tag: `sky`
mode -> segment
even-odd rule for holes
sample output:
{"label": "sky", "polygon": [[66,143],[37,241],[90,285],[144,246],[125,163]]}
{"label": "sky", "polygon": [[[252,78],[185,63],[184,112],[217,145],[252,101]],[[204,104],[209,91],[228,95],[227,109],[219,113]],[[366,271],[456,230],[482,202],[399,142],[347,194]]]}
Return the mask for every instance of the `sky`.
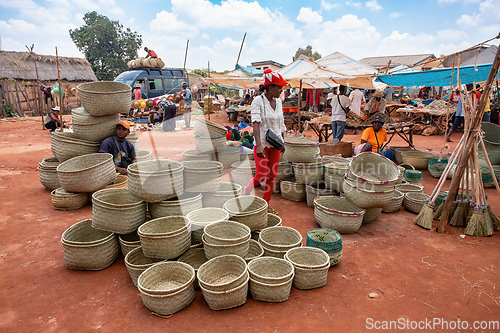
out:
{"label": "sky", "polygon": [[[365,57],[431,53],[437,56],[453,53],[495,37],[500,33],[500,0],[378,0],[360,1],[318,0],[302,1],[294,0],[254,1],[232,0],[218,1],[196,0],[134,0],[0,0],[0,25],[1,51],[26,51],[26,45],[35,44],[34,52],[53,56],[57,47],[59,56],[84,57],[71,40],[68,30],[82,27],[84,13],[95,11],[121,23],[142,36],[143,45],[153,49],[168,67],[183,67],[187,40],[189,44],[186,66],[189,70],[210,68],[217,71],[234,69],[243,37],[247,33],[239,64],[246,66],[255,61],[273,60],[284,65],[290,64],[297,49],[309,45],[324,57],[337,51],[358,60]],[[140,48],[137,55],[145,57],[145,52]],[[497,39],[489,44],[499,45]]]}

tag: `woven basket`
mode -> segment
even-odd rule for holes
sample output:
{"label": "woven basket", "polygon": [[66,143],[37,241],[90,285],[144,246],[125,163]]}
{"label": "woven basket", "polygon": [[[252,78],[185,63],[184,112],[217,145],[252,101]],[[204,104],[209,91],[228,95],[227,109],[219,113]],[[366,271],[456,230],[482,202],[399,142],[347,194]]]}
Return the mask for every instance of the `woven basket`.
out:
{"label": "woven basket", "polygon": [[110,266],[116,259],[120,252],[119,244],[116,235],[112,233],[95,229],[91,227],[92,220],[83,220],[73,225],[64,231],[61,241],[63,245],[63,250],[66,267],[70,269],[81,270],[101,270]]}
{"label": "woven basket", "polygon": [[253,259],[262,257],[264,254],[264,250],[258,241],[254,239],[250,239],[249,244],[249,249],[247,255],[244,259],[248,263]]}
{"label": "woven basket", "polygon": [[50,134],[51,144],[51,148],[52,152],[59,162],[63,162],[72,158],[78,156],[95,153],[98,153],[100,148],[101,142],[96,142],[78,139],[74,133],[64,132],[53,132]]}
{"label": "woven basket", "polygon": [[327,184],[324,181],[310,185],[306,185],[306,191],[307,205],[312,208],[314,207],[314,200],[316,197],[323,196],[328,196],[335,195],[337,191],[333,191],[328,188]]}
{"label": "woven basket", "polygon": [[141,240],[141,245],[143,249],[144,255],[151,258],[168,259],[176,258],[188,250],[191,244],[191,233],[190,228],[191,226],[189,220],[182,216],[168,216],[154,219],[145,223],[139,227],[138,234]]}
{"label": "woven basket", "polygon": [[92,192],[102,188],[116,179],[116,173],[112,155],[107,153],[93,153],[72,158],[60,164],[57,169],[59,180],[62,188],[69,192]]}
{"label": "woven basket", "polygon": [[80,208],[86,205],[89,200],[88,193],[84,192],[80,193],[73,193],[65,191],[62,187],[51,191],[51,196],[52,202],[54,209],[59,210],[75,210]]}
{"label": "woven basket", "polygon": [[321,157],[325,160],[330,160],[331,163],[338,163],[347,164],[347,166],[350,162],[350,159],[342,157],[341,154],[336,154],[338,155],[324,155]]}
{"label": "woven basket", "polygon": [[208,137],[196,136],[195,134],[195,142],[196,150],[201,153],[211,153],[220,149],[222,149],[226,147],[226,139],[225,135],[222,135],[214,137]]}
{"label": "woven basket", "polygon": [[293,170],[291,162],[290,164],[281,154],[281,156],[277,173],[276,180],[282,180],[287,179],[293,177]]}
{"label": "woven basket", "polygon": [[282,226],[275,226],[277,227],[272,227],[262,230],[259,236],[259,243],[263,246],[265,253],[267,250],[285,252],[292,248],[296,247],[300,247],[302,244],[302,237],[300,233],[295,229],[290,227]]}
{"label": "woven basket", "polygon": [[136,151],[136,158],[137,162],[140,162],[153,160],[153,156],[151,152],[152,151],[146,150],[138,150],[140,151]]}
{"label": "woven basket", "polygon": [[329,256],[330,260],[330,267],[337,264],[341,261],[342,257],[342,236],[336,231],[332,229],[324,228],[316,228],[308,231],[306,245],[309,247],[315,247],[321,249],[326,252]]}
{"label": "woven basket", "polygon": [[218,190],[214,192],[208,192],[203,194],[203,207],[212,207],[223,208],[224,203],[230,199],[235,198],[239,196],[241,192],[242,186],[236,183],[226,182],[221,182]]}
{"label": "woven basket", "polygon": [[59,181],[57,171],[57,167],[60,163],[56,157],[47,157],[42,160],[38,165],[39,175],[39,179],[42,185],[47,189],[51,191],[61,187]]}
{"label": "woven basket", "polygon": [[226,255],[235,255],[244,258],[247,256],[249,248],[249,242],[250,238],[244,240],[237,243],[230,243],[223,245],[219,245],[208,242],[205,234],[203,234],[202,237],[203,246],[207,259],[211,260],[210,259]]}
{"label": "woven basket", "polygon": [[140,246],[140,239],[136,231],[130,233],[118,236],[121,249],[121,252],[124,257],[132,250]]}
{"label": "woven basket", "polygon": [[432,177],[436,178],[440,178],[447,166],[447,163],[435,163],[433,164],[428,166],[428,170]]}
{"label": "woven basket", "polygon": [[402,152],[409,151],[415,151],[415,149],[411,148],[403,148],[399,147],[394,150],[395,152],[395,161],[398,165],[399,164],[403,163]]}
{"label": "woven basket", "polygon": [[325,164],[324,169],[325,169],[324,174],[324,178],[327,185],[331,190],[339,191],[343,191],[342,186],[344,179],[344,177],[349,170],[349,165],[344,162],[332,162]]}
{"label": "woven basket", "polygon": [[401,153],[403,162],[412,165],[414,168],[418,170],[422,170],[427,169],[429,158],[434,156],[432,153],[415,150],[411,151],[404,151]]}
{"label": "woven basket", "polygon": [[326,252],[320,249],[312,247],[303,247],[291,249],[285,254],[285,259],[289,261],[294,265],[295,273],[293,281],[293,286],[298,289],[312,289],[322,287],[327,283],[328,270],[330,267],[330,258]]}
{"label": "woven basket", "polygon": [[218,161],[222,163],[224,169],[226,169],[231,168],[232,164],[239,162],[240,162],[240,151],[238,148],[234,147],[227,146],[227,147],[219,149],[214,153],[212,154],[212,158],[214,161]]}
{"label": "woven basket", "polygon": [[367,153],[360,153],[350,162],[348,176],[357,181],[363,181],[378,185],[390,184],[394,186],[399,177],[399,171],[396,165],[389,159],[373,152],[369,152]]}
{"label": "woven basket", "polygon": [[314,202],[314,215],[317,222],[322,228],[327,228],[335,230],[341,233],[355,233],[361,226],[365,210],[358,207],[353,204],[346,198],[331,196],[323,196],[315,199]]}
{"label": "woven basket", "polygon": [[423,193],[423,186],[411,184],[399,184],[394,188],[404,194],[403,195],[409,192],[418,192]]}
{"label": "woven basket", "polygon": [[222,163],[215,161],[190,161],[182,163],[184,170],[184,190],[187,192],[214,192],[219,189],[221,180],[223,167]]}
{"label": "woven basket", "polygon": [[128,183],[128,179],[126,175],[118,174],[116,180],[102,188],[103,189],[122,188],[127,188]]}
{"label": "woven basket", "polygon": [[184,254],[179,257],[177,261],[182,262],[183,262],[192,266],[195,271],[196,277],[195,275],[194,285],[195,289],[199,289],[201,287],[199,287],[197,275],[198,269],[201,265],[208,261],[208,259],[206,258],[204,249],[200,248],[191,248],[184,253]]}
{"label": "woven basket", "polygon": [[398,190],[393,191],[393,196],[391,200],[387,205],[383,207],[382,212],[387,213],[391,213],[399,211],[403,202],[404,197],[404,193]]}
{"label": "woven basket", "polygon": [[227,129],[223,126],[209,120],[204,119],[205,118],[200,118],[200,117],[196,119],[194,126],[194,132],[193,130],[194,135],[205,137],[214,137],[227,134],[226,133]]}
{"label": "woven basket", "polygon": [[247,264],[240,256],[232,255],[225,255],[208,260],[198,268],[198,280],[201,287],[211,291],[220,292],[228,291],[239,286],[244,283],[248,278]]}
{"label": "woven basket", "polygon": [[187,150],[182,153],[182,160],[183,162],[192,161],[211,161],[211,154],[207,153],[200,153],[198,150],[194,149],[192,150]]}
{"label": "woven basket", "polygon": [[365,210],[365,214],[363,216],[363,220],[362,224],[369,224],[376,220],[380,215],[383,209],[384,208],[368,208]]}
{"label": "woven basket", "polygon": [[147,202],[158,202],[181,196],[184,191],[184,185],[183,168],[182,163],[168,160],[151,160],[132,164],[128,166],[128,189],[133,195]]}
{"label": "woven basket", "polygon": [[[270,213],[268,213],[267,224],[266,228],[264,228],[264,229],[276,226],[282,226],[282,219],[277,215]],[[261,231],[262,230],[255,230],[251,232],[253,233],[252,234],[251,238],[255,240],[257,240],[259,239],[259,235]]]}
{"label": "woven basket", "polygon": [[422,181],[422,172],[418,170],[405,170],[404,175],[404,180],[409,181],[407,182]]}
{"label": "woven basket", "polygon": [[[257,281],[249,277],[249,286],[250,292],[253,298],[258,301],[271,302],[275,303],[278,302],[283,302],[288,300],[292,285],[293,277],[286,281],[279,284],[268,284]],[[278,259],[277,257],[273,259]]]}
{"label": "woven basket", "polygon": [[268,257],[253,259],[248,265],[248,268],[250,276],[249,288],[253,298],[258,301],[275,302],[283,302],[287,300],[289,296],[294,275],[294,269],[293,265],[283,259]]}
{"label": "woven basket", "polygon": [[200,284],[201,289],[205,300],[211,310],[222,310],[234,308],[243,305],[247,300],[249,276],[246,273],[246,279],[243,283],[236,287],[232,289],[219,292],[208,289],[204,287]]}
{"label": "woven basket", "polygon": [[120,234],[127,234],[136,230],[142,224],[146,221],[147,205],[145,202],[135,197],[126,189],[106,189],[95,192],[92,196],[92,226],[97,229],[108,231]]}
{"label": "woven basket", "polygon": [[185,192],[181,198],[176,198],[154,203],[148,203],[148,210],[153,220],[160,217],[175,216],[185,216],[192,211],[203,207],[202,200],[202,195],[198,193],[191,193]]}
{"label": "woven basket", "polygon": [[210,224],[204,227],[204,236],[207,243],[215,245],[221,245],[236,244],[250,239],[251,233],[250,229],[246,226],[238,222],[230,221],[222,221]]}
{"label": "woven basket", "polygon": [[254,160],[246,160],[244,161],[236,162],[231,165],[231,178],[232,182],[238,184],[242,186],[246,186],[249,182],[256,174],[256,168]]}
{"label": "woven basket", "polygon": [[133,249],[126,254],[125,259],[125,264],[134,285],[137,287],[137,281],[139,277],[145,270],[159,262],[163,259],[158,259],[150,258],[146,257],[143,252],[141,245]]}
{"label": "woven basket", "polygon": [[[481,128],[484,132],[484,136],[483,140],[486,148],[488,152],[493,151],[500,151],[500,126],[497,125],[492,123],[486,122],[481,123]],[[492,160],[492,164],[499,164],[494,161],[493,162]]]}
{"label": "woven basket", "polygon": [[299,163],[313,163],[319,153],[319,143],[313,140],[305,138],[285,138],[284,143],[285,150],[284,157],[288,162]]}
{"label": "woven basket", "polygon": [[252,160],[253,162],[254,158],[254,154],[253,152],[249,153],[242,153],[244,152],[240,153],[240,161]]}
{"label": "woven basket", "polygon": [[324,166],[327,162],[320,159],[316,159],[316,162],[312,163],[292,163],[293,171],[297,182],[302,183],[308,185],[318,182],[323,181],[324,170]]}
{"label": "woven basket", "polygon": [[116,124],[120,122],[120,114],[114,114],[106,116],[95,117],[88,113],[82,106],[78,108],[72,109],[72,120],[71,118],[73,132],[77,138],[89,141],[100,142],[109,137],[113,136],[116,131]]}
{"label": "woven basket", "polygon": [[406,192],[403,202],[403,206],[408,210],[416,214],[418,214],[422,208],[430,199],[431,198],[427,195],[419,192],[408,192],[407,194]]}
{"label": "woven basket", "polygon": [[285,180],[280,180],[280,191],[283,198],[288,200],[300,202],[306,200],[305,184],[299,183],[294,180],[296,179],[289,179]]}
{"label": "woven basket", "polygon": [[231,217],[231,220],[242,223],[247,226],[252,230],[259,230],[265,228],[267,225],[267,211],[268,205],[266,201],[259,197],[248,195],[230,199],[222,207],[228,212]]}
{"label": "woven basket", "polygon": [[400,173],[397,182],[396,180],[396,184],[401,184],[403,182],[404,178],[404,173],[406,169],[402,166],[400,166],[402,165],[398,166],[398,169]]}
{"label": "woven basket", "polygon": [[229,213],[225,210],[221,208],[210,207],[208,208],[203,208],[192,211],[185,216],[190,221],[191,225],[191,238],[192,244],[197,244],[202,242],[203,228],[207,225],[211,223],[229,220]]}
{"label": "woven basket", "polygon": [[101,81],[99,82],[92,82],[79,84],[77,87],[82,106],[84,107],[87,112],[94,116],[102,116],[121,113],[128,113],[131,103],[131,94],[132,90],[131,86],[121,82],[111,81]]}
{"label": "woven basket", "polygon": [[345,179],[343,185],[344,193],[347,199],[352,202],[355,202],[358,207],[366,209],[367,208],[381,208],[387,205],[390,201],[392,197],[394,190],[394,186],[391,187],[391,189],[383,191],[373,191],[361,188],[357,186],[357,182],[352,182],[348,180],[350,179]]}
{"label": "woven basket", "polygon": [[128,142],[129,141],[134,147],[135,152],[140,151],[139,146],[139,139],[135,132],[131,132],[126,138]]}

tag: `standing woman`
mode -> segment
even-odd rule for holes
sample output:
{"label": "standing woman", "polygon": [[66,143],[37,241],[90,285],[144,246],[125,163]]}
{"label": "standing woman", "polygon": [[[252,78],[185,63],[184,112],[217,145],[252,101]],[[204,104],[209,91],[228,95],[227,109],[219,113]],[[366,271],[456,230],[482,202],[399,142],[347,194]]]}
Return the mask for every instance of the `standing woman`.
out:
{"label": "standing woman", "polygon": [[[286,129],[283,116],[282,103],[280,96],[283,88],[287,83],[279,73],[274,72],[270,69],[264,70],[265,88],[265,92],[254,99],[251,105],[251,115],[255,139],[254,156],[256,167],[256,174],[250,181],[244,189],[244,194],[247,195],[259,184],[265,180],[263,198],[269,205],[279,165],[280,153],[284,152],[284,146],[280,151],[266,141],[266,134],[269,129],[282,140]],[[271,207],[269,211],[274,211]]]}

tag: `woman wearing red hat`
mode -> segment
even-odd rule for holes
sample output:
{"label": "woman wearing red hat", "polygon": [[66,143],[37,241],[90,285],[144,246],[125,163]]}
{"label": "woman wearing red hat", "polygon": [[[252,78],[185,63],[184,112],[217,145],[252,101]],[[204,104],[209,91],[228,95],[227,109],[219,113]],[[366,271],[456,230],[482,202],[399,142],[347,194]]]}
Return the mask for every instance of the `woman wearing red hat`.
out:
{"label": "woman wearing red hat", "polygon": [[250,181],[244,189],[244,194],[248,195],[254,188],[265,180],[263,198],[269,205],[279,165],[280,153],[284,151],[284,147],[280,150],[272,146],[266,139],[266,135],[269,129],[283,142],[283,134],[286,129],[284,122],[284,118],[282,108],[282,103],[280,97],[283,88],[287,83],[279,73],[274,72],[270,69],[264,70],[264,78],[265,92],[254,99],[251,105],[251,115],[255,139],[254,156],[256,167],[256,174]]}

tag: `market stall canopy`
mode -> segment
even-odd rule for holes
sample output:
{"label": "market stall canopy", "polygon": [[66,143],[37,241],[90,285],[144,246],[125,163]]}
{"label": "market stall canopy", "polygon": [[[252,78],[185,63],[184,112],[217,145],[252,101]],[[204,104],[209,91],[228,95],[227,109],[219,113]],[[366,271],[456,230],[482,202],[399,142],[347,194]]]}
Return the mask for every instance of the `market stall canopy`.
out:
{"label": "market stall canopy", "polygon": [[317,64],[329,70],[351,76],[360,75],[373,75],[377,72],[376,68],[372,67],[354,59],[347,56],[339,52],[335,52],[331,54],[320,59],[316,61]]}
{"label": "market stall canopy", "polygon": [[[453,68],[443,68],[426,71],[405,73],[398,73],[386,75],[379,75],[377,79],[391,86],[404,86],[409,87],[418,86],[441,87],[450,86]],[[491,63],[477,66],[461,66],[459,73],[462,85],[463,84],[486,81],[493,65]],[[453,85],[457,85],[457,68],[453,72]]]}
{"label": "market stall canopy", "polygon": [[225,74],[219,74],[211,73],[209,78],[204,78],[210,82],[217,85],[228,88],[235,89],[257,89],[259,85],[264,82],[263,77],[248,77],[232,76]]}

